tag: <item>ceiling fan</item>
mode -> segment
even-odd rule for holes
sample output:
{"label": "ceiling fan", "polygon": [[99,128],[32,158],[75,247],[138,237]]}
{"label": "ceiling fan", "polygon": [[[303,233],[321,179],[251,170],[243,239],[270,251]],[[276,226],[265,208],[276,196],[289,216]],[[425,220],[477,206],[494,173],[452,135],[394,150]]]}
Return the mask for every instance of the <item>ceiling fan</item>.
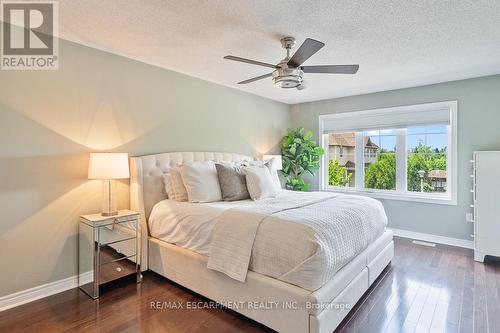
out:
{"label": "ceiling fan", "polygon": [[230,55],[223,57],[226,59],[246,63],[272,68],[275,70],[273,72],[239,82],[237,84],[246,84],[260,80],[271,76],[275,86],[283,88],[296,88],[299,90],[305,89],[304,73],[346,74],[354,74],[359,70],[359,65],[329,65],[307,66],[300,66],[309,58],[322,48],[326,44],[313,39],[307,38],[294,54],[290,58],[290,51],[295,45],[295,38],[291,37],[285,37],[281,39],[282,48],[286,49],[286,57],[276,65]]}

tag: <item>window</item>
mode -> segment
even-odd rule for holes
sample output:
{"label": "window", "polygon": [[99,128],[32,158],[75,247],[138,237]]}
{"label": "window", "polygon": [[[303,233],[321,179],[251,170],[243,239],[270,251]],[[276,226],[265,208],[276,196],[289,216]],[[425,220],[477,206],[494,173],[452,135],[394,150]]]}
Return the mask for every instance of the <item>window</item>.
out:
{"label": "window", "polygon": [[[371,154],[365,155],[364,164],[364,187],[368,189],[375,189],[396,190],[396,129],[386,129],[384,130],[372,130],[363,133],[365,149],[369,149]],[[372,151],[376,151],[378,154],[372,154]]]}
{"label": "window", "polygon": [[355,112],[342,113],[320,116],[319,126],[325,153],[320,174],[320,182],[322,190],[344,191],[353,192],[382,198],[451,204],[456,204],[456,119],[457,103],[452,101]]}
{"label": "window", "polygon": [[407,158],[407,187],[408,191],[417,192],[446,192],[447,186],[447,129],[445,125],[436,125],[438,126],[416,127],[411,127],[407,129],[407,145],[408,149]]}
{"label": "window", "polygon": [[326,151],[328,154],[328,186],[347,187],[354,187],[354,168],[356,164],[355,145],[355,132],[347,132],[345,133],[341,133],[331,134],[328,138],[328,148]]}
{"label": "window", "polygon": [[328,149],[324,151],[328,154],[328,186],[345,187],[354,187],[355,182],[354,173],[356,160],[355,151],[355,132],[345,132],[343,133],[336,133],[328,136]]}

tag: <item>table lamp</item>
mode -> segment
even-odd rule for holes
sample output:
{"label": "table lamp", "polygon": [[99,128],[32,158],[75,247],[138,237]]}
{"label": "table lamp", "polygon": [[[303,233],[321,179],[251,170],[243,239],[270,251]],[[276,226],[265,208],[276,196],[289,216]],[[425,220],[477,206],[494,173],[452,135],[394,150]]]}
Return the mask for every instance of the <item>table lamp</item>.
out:
{"label": "table lamp", "polygon": [[112,216],[118,214],[116,192],[116,179],[126,179],[130,177],[128,155],[127,153],[91,153],[89,162],[88,179],[98,179],[103,181],[102,186],[103,199],[102,206],[102,216]]}

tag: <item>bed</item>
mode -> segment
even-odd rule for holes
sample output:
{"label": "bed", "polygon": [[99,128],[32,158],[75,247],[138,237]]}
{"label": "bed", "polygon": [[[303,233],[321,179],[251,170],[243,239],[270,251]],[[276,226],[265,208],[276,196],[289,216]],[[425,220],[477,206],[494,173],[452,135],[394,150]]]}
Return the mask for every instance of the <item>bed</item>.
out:
{"label": "bed", "polygon": [[[283,192],[276,200],[256,205],[253,201],[226,203],[222,202],[207,204],[177,203],[167,199],[163,188],[162,175],[173,165],[187,162],[202,161],[242,162],[253,159],[243,154],[199,152],[157,154],[131,158],[131,177],[130,196],[131,209],[141,213],[141,268],[151,270],[189,289],[224,305],[279,332],[333,332],[354,305],[390,262],[393,256],[392,233],[379,223],[369,222],[369,215],[375,221],[382,217],[375,200],[359,197],[319,193],[296,197],[300,194]],[[259,228],[259,233],[245,241],[251,242],[248,266],[238,264],[235,276],[217,267],[217,253],[209,248],[219,244],[223,251],[227,248],[232,252],[239,252],[240,248],[231,248],[232,229],[225,230],[221,226],[231,226],[231,218],[244,221],[249,228]],[[338,217],[356,215],[353,219],[361,229],[348,233],[352,224],[324,223],[323,215]],[[335,232],[337,236],[321,235],[323,229],[336,224],[342,225]],[[310,260],[306,253],[320,253]],[[357,252],[349,251],[356,246],[348,244],[354,241],[357,245]],[[316,216],[309,219],[299,219],[301,215]],[[241,232],[233,238],[246,237],[246,233]],[[294,219],[304,220],[303,224],[290,222]],[[228,254],[223,252],[218,258],[226,259]],[[229,260],[221,260],[222,266],[227,266]],[[305,255],[308,259],[300,262],[301,255]],[[361,216],[367,223],[358,223]],[[269,260],[277,260],[269,266]],[[363,225],[372,225],[371,230]]]}

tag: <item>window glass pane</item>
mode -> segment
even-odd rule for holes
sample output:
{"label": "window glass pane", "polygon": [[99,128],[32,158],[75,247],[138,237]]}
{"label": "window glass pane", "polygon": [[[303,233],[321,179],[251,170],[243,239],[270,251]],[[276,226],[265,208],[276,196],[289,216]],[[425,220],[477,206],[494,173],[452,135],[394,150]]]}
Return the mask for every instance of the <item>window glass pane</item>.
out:
{"label": "window glass pane", "polygon": [[387,190],[396,190],[396,129],[386,129],[385,130],[371,131],[364,132],[365,156],[365,178],[364,180],[365,188]]}
{"label": "window glass pane", "polygon": [[408,128],[407,143],[408,150],[412,150],[420,145],[425,145],[425,134],[410,134],[409,130]]}
{"label": "window glass pane", "polygon": [[430,147],[433,151],[437,153],[446,151],[447,139],[447,135],[448,134],[444,133],[442,134],[428,134],[427,133],[425,143],[426,141],[426,146]]}
{"label": "window glass pane", "polygon": [[447,125],[433,125],[425,127],[426,134],[433,134],[446,133],[447,129]]}
{"label": "window glass pane", "polygon": [[447,173],[446,169],[447,161],[447,127],[444,125],[436,125],[426,127],[408,128],[407,133],[408,152],[407,161],[407,183],[408,191],[415,192],[439,193],[446,192],[447,188]]}
{"label": "window glass pane", "polygon": [[328,157],[328,185],[330,186],[355,187],[355,166],[356,162],[355,157],[356,156],[355,149],[355,132],[346,132],[344,133],[334,133],[328,135],[328,147],[327,151]]}
{"label": "window glass pane", "polygon": [[411,135],[416,134],[425,134],[425,127],[409,127],[411,128],[407,128],[407,134]]}

